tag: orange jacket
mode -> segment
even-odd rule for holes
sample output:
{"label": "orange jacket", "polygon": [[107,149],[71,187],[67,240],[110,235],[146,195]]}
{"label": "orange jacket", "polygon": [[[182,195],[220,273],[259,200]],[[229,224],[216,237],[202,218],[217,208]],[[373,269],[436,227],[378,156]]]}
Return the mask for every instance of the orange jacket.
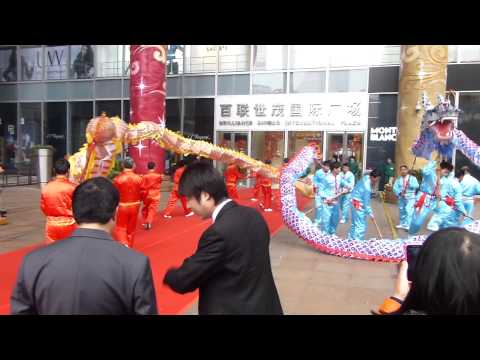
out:
{"label": "orange jacket", "polygon": [[118,190],[120,194],[120,204],[132,203],[142,201],[142,177],[136,174],[130,169],[126,169],[115,178],[113,182],[115,186]]}
{"label": "orange jacket", "polygon": [[73,217],[72,208],[72,201],[73,193],[75,189],[75,185],[68,180],[65,176],[60,175],[48,183],[43,189],[41,193],[41,210],[46,216],[65,217]]}
{"label": "orange jacket", "polygon": [[182,166],[175,171],[173,179],[174,184],[173,191],[178,191],[179,187],[179,183],[184,171],[185,171],[186,167],[184,166]]}
{"label": "orange jacket", "polygon": [[153,198],[160,198],[160,192],[162,180],[162,175],[152,170],[145,174],[142,178],[142,194],[144,198],[148,197]]}
{"label": "orange jacket", "polygon": [[228,166],[225,172],[225,180],[227,184],[236,184],[240,178],[241,179],[245,178],[246,177],[242,174],[241,174],[237,166],[238,165],[233,164]]}

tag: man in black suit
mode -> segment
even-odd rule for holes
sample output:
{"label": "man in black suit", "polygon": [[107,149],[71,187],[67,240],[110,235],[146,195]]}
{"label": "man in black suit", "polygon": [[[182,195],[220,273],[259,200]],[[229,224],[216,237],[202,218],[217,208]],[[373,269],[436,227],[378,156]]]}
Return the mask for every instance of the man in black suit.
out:
{"label": "man in black suit", "polygon": [[11,297],[11,314],[38,314],[43,315],[66,314],[129,315],[138,314],[153,315],[157,314],[155,293],[150,265],[148,258],[112,240],[110,234],[115,226],[114,216],[119,200],[119,193],[108,179],[99,177],[85,181],[76,188],[73,195],[73,214],[78,226],[71,237],[34,251],[26,255],[18,275],[16,286]]}
{"label": "man in black suit", "polygon": [[226,187],[222,176],[210,163],[200,161],[188,166],[180,180],[179,189],[180,194],[187,197],[187,204],[192,211],[204,219],[212,218],[213,224],[202,234],[196,253],[185,260],[180,268],[168,270],[163,282],[179,293],[187,293],[199,288],[199,314],[283,314],[282,308],[272,274],[269,251],[270,236],[268,227],[262,215],[254,209],[239,205],[228,198]]}

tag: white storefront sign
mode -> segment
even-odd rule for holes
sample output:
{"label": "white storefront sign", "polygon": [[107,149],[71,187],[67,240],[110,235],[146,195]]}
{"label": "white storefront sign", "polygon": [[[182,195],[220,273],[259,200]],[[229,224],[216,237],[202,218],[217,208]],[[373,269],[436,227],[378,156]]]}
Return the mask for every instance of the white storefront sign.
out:
{"label": "white storefront sign", "polygon": [[368,93],[320,93],[314,94],[243,95],[233,96],[218,96],[215,101],[215,126],[217,131],[246,131],[250,130],[261,131],[281,131],[285,130],[304,131],[363,131],[367,128],[368,112]]}
{"label": "white storefront sign", "polygon": [[381,142],[385,142],[389,141],[396,142],[397,138],[397,127],[378,127],[374,128],[370,128],[370,141]]}

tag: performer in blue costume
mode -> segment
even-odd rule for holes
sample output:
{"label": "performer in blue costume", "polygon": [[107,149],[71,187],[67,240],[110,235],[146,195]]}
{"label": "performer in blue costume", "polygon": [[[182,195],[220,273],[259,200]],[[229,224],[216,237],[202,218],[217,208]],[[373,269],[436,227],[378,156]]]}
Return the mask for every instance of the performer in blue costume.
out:
{"label": "performer in blue costume", "polygon": [[[462,190],[462,198],[465,209],[468,216],[472,217],[474,208],[474,196],[480,195],[480,182],[470,174],[469,167],[464,165],[457,173],[457,177],[459,180]],[[465,217],[463,222],[463,226],[467,225],[473,222],[471,218]]]}
{"label": "performer in blue costume", "polygon": [[367,227],[367,215],[374,219],[373,212],[371,206],[371,198],[372,190],[379,177],[379,172],[375,169],[358,181],[353,190],[351,195],[352,197],[352,224],[350,230],[347,235],[347,239],[352,240],[364,240]]}
{"label": "performer in blue costume", "polygon": [[322,231],[322,224],[324,216],[323,211],[324,207],[324,203],[322,198],[326,197],[324,195],[324,183],[321,179],[328,173],[330,172],[330,162],[328,160],[321,162],[321,168],[315,172],[313,179],[313,183],[315,190],[315,205],[316,209],[315,218],[315,225]]}
{"label": "performer in blue costume", "polygon": [[394,194],[398,197],[398,203],[400,219],[400,224],[395,227],[402,229],[409,230],[410,225],[412,217],[414,211],[414,207],[416,192],[419,187],[418,181],[415,176],[409,174],[409,168],[405,165],[400,166],[400,172],[402,174],[398,177],[394,183],[393,190]]}
{"label": "performer in blue costume", "polygon": [[346,223],[348,219],[348,213],[351,207],[351,193],[355,185],[355,178],[354,174],[350,170],[349,163],[344,163],[342,167],[341,180],[340,185],[344,193],[341,197],[340,203],[341,213],[341,218],[340,223]]}
{"label": "performer in blue costume", "polygon": [[316,173],[316,182],[323,184],[323,191],[320,196],[320,200],[323,201],[322,213],[323,215],[322,219],[323,231],[328,234],[334,234],[338,226],[340,206],[339,197],[342,193],[341,188],[341,164],[338,162],[334,162],[330,164],[330,172],[327,173],[323,172],[318,172],[318,176]]}
{"label": "performer in blue costume", "polygon": [[466,211],[462,201],[462,189],[460,184],[457,179],[451,176],[453,168],[452,164],[443,160],[440,166],[441,170],[439,202],[438,205],[434,211],[438,215],[440,220],[439,225],[439,229],[450,227],[460,226],[460,217],[467,212]]}
{"label": "performer in blue costume", "polygon": [[[427,230],[434,232],[439,230],[440,229],[440,225],[442,222],[442,214],[441,212],[437,212],[434,210],[431,218],[427,225]],[[449,175],[449,176],[453,180],[454,176],[453,170]],[[437,202],[437,206],[438,208],[438,204]],[[440,177],[441,179],[441,174]],[[438,200],[438,195],[437,198]]]}
{"label": "performer in blue costume", "polygon": [[431,159],[422,170],[422,181],[420,185],[419,191],[417,194],[414,206],[414,211],[409,230],[409,235],[414,235],[418,232],[430,213],[436,206],[436,199],[435,194],[437,181],[436,166],[436,161]]}

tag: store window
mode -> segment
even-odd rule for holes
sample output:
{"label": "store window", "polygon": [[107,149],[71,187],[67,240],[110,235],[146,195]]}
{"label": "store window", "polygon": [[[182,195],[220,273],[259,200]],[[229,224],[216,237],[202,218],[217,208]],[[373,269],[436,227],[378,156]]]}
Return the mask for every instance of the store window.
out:
{"label": "store window", "polygon": [[250,67],[250,53],[251,45],[222,45],[219,49],[219,72],[232,72],[249,71]]}
{"label": "store window", "polygon": [[113,100],[111,101],[96,101],[95,104],[95,112],[96,116],[101,116],[102,112],[106,112],[107,116],[110,117],[121,117],[121,101],[119,100]]}
{"label": "store window", "polygon": [[20,49],[21,61],[20,66],[21,76],[21,80],[24,81],[43,80],[43,69],[44,63],[42,53],[43,55],[43,49],[39,46],[35,46],[33,47],[23,47]]}
{"label": "store window", "polygon": [[185,45],[185,55],[184,59],[185,65],[185,73],[191,73],[216,72],[217,68],[217,61],[218,45]]}
{"label": "store window", "polygon": [[184,123],[183,132],[185,136],[209,142],[213,142],[214,118],[214,99],[208,98],[199,98],[195,99],[184,99]]}
{"label": "store window", "polygon": [[46,54],[45,58],[47,69],[47,79],[50,80],[68,79],[68,46],[64,45],[59,46],[50,46],[46,47]]}
{"label": "store window", "polygon": [[316,144],[323,153],[323,132],[319,131],[288,131],[288,158],[290,159],[296,154],[304,147],[312,143]]}
{"label": "store window", "polygon": [[[217,138],[217,145],[226,148],[234,150],[248,155],[248,132],[217,132],[216,136]],[[220,173],[224,174],[226,169],[229,164],[223,162],[217,161],[216,166]],[[245,188],[248,184],[248,179],[238,181],[238,185]]]}
{"label": "store window", "polygon": [[168,45],[167,50],[167,74],[170,75],[182,74],[183,72],[184,63],[185,45]]}
{"label": "store window", "polygon": [[66,129],[67,127],[66,102],[48,102],[44,104],[45,110],[45,125],[46,143],[54,147],[56,151],[54,153],[54,161],[63,158],[66,154]]}
{"label": "store window", "polygon": [[89,101],[83,102],[70,102],[71,126],[71,135],[72,153],[77,152],[83,145],[86,141],[86,128],[89,122],[93,117],[93,102]]}
{"label": "store window", "polygon": [[222,75],[218,76],[218,95],[248,95],[250,87],[250,76],[246,74],[245,75]]}
{"label": "store window", "polygon": [[17,147],[17,103],[0,103],[0,162],[6,166],[6,172],[16,172],[15,156]]}
{"label": "store window", "polygon": [[213,96],[215,93],[215,76],[207,76],[185,76],[183,79],[183,88],[184,96]]}
{"label": "store window", "polygon": [[4,47],[0,48],[0,82],[12,82],[17,81],[17,49],[14,45],[13,47]]}
{"label": "store window", "polygon": [[325,92],[326,78],[325,72],[314,72],[311,71],[307,72],[294,72],[290,74],[290,93],[314,93]]}
{"label": "store window", "polygon": [[329,47],[330,51],[330,67],[364,66],[380,62],[377,60],[382,57],[383,50],[382,46],[374,45],[332,45]]}
{"label": "store window", "polygon": [[254,74],[252,81],[252,90],[253,94],[272,94],[285,93],[286,91],[287,73],[263,73],[261,74]]}
{"label": "store window", "polygon": [[329,75],[329,83],[328,92],[360,92],[367,91],[368,74],[368,70],[343,70],[331,71]]}
{"label": "store window", "polygon": [[166,126],[169,130],[176,131],[181,131],[181,99],[166,99]]}
{"label": "store window", "polygon": [[89,79],[94,77],[95,71],[95,66],[94,45],[71,45],[70,48],[71,53],[70,74],[71,79]]}
{"label": "store window", "polygon": [[252,138],[251,157],[259,160],[263,162],[266,160],[271,160],[272,166],[277,167],[281,167],[283,162],[284,154],[285,143],[284,139],[284,132],[253,131],[252,134]]}
{"label": "store window", "polygon": [[327,67],[329,63],[329,45],[291,45],[290,48],[290,69],[301,69],[318,68]]}
{"label": "store window", "polygon": [[463,62],[476,62],[480,61],[480,46],[478,45],[461,45],[460,48],[460,61]]}
{"label": "store window", "polygon": [[123,62],[122,45],[97,45],[96,47],[97,67],[97,77],[113,77],[122,76],[122,68]]}
{"label": "store window", "polygon": [[131,118],[130,115],[130,101],[128,100],[124,100],[123,103],[123,118],[122,118],[125,122],[129,123]]}
{"label": "store window", "polygon": [[[464,132],[474,143],[480,143],[480,134],[478,130],[480,126],[480,93],[460,93],[459,98],[459,106],[462,111],[461,120],[458,125],[458,128]],[[466,158],[460,151],[456,151],[456,157],[455,166],[457,169],[465,165],[469,166],[471,172],[474,177],[480,178],[480,169],[472,165],[471,161]]]}
{"label": "store window", "polygon": [[448,62],[451,63],[456,63],[457,61],[458,47],[460,46],[456,45],[448,45]]}
{"label": "store window", "polygon": [[124,45],[123,47],[124,51],[123,66],[123,76],[129,76],[130,74],[130,45]]}
{"label": "store window", "polygon": [[32,164],[32,147],[42,143],[41,124],[41,103],[22,103],[20,106],[20,117],[18,127],[16,161],[17,163],[22,165],[27,168]]}
{"label": "store window", "polygon": [[272,70],[281,70],[286,69],[287,63],[287,45],[253,45],[253,67],[255,71]]}

